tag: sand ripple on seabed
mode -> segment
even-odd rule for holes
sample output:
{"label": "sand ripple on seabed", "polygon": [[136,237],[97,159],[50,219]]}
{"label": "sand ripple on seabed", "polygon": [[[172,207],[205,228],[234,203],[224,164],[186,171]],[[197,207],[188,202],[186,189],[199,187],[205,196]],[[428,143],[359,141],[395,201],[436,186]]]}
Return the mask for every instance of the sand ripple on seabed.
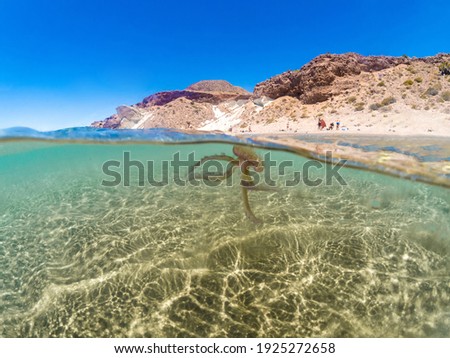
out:
{"label": "sand ripple on seabed", "polygon": [[45,194],[28,201],[28,207],[8,211],[0,220],[1,254],[5,259],[0,263],[5,285],[0,294],[0,335],[5,336],[133,337],[148,336],[210,337],[274,336],[450,336],[450,277],[448,272],[449,200],[432,194],[433,187],[417,186],[402,192],[365,181],[355,181],[345,188],[336,186],[324,188],[291,188],[278,193],[250,193],[255,214],[266,222],[263,226],[255,226],[243,217],[238,188],[181,188],[173,187],[108,189],[73,183],[51,196]]}

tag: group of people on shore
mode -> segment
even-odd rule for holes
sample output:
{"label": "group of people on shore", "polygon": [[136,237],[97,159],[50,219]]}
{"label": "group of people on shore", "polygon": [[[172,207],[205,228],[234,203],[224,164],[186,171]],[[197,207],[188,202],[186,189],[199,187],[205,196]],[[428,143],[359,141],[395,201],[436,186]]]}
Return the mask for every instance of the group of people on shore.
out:
{"label": "group of people on shore", "polygon": [[[328,128],[327,128],[325,120],[323,118],[319,118],[318,121],[318,129],[321,130],[325,129],[328,130],[333,130],[335,125],[335,123],[333,122],[331,122]],[[338,119],[336,122],[336,130],[339,130],[340,126],[340,122]]]}

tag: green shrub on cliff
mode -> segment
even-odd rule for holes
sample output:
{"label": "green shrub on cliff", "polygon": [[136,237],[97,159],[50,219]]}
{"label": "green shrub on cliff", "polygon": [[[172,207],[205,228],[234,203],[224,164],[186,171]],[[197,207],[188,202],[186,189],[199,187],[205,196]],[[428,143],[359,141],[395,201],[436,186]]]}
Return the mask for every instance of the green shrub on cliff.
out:
{"label": "green shrub on cliff", "polygon": [[387,106],[396,102],[396,99],[395,98],[391,96],[392,97],[388,97],[382,100],[381,105],[383,106]]}
{"label": "green shrub on cliff", "polygon": [[356,111],[360,111],[364,110],[365,105],[364,102],[358,102],[360,103],[356,103],[354,109]]}
{"label": "green shrub on cliff", "polygon": [[450,62],[444,62],[440,64],[439,69],[441,75],[450,75]]}
{"label": "green shrub on cliff", "polygon": [[374,103],[369,106],[369,109],[373,111],[376,110],[390,111],[390,107],[387,107],[391,104],[396,103],[397,100],[392,96],[385,98],[380,102],[382,103]]}
{"label": "green shrub on cliff", "polygon": [[403,83],[404,85],[410,87],[408,86],[412,86],[414,82],[410,79],[407,80]]}
{"label": "green shrub on cliff", "polygon": [[431,96],[435,96],[439,93],[439,89],[435,87],[430,87],[425,91],[426,95]]}
{"label": "green shrub on cliff", "polygon": [[379,103],[374,103],[369,106],[370,110],[377,110],[381,108],[383,106]]}
{"label": "green shrub on cliff", "polygon": [[445,101],[450,101],[450,91],[446,91],[442,93],[441,98]]}

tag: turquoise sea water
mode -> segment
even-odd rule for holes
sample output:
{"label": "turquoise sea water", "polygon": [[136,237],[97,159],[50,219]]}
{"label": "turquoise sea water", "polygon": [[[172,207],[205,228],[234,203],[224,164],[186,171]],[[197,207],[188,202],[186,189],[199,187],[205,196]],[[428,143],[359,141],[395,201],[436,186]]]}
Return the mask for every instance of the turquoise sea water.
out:
{"label": "turquoise sea water", "polygon": [[[191,152],[197,161],[207,155],[220,154],[233,155],[231,138],[218,135],[199,136],[161,131],[138,133],[102,131],[69,131],[47,134],[17,130],[0,133],[0,337],[372,337],[450,337],[450,190],[445,186],[418,182],[366,170],[344,166],[339,172],[347,186],[333,180],[330,185],[309,186],[304,183],[287,187],[286,182],[308,162],[307,158],[268,144],[254,150],[262,157],[269,152],[275,163],[292,162],[282,176],[274,166],[271,171],[278,191],[253,191],[248,194],[254,215],[263,222],[254,224],[244,216],[238,171],[230,183],[179,186],[173,178],[187,178],[187,167],[174,172],[173,167],[164,168],[161,163],[172,160],[176,154],[186,160]],[[148,169],[143,180],[136,168],[131,168],[129,185],[105,186],[101,181],[113,179],[102,170],[105,162],[115,160],[124,165],[124,152],[129,153],[131,160],[155,163],[152,172],[156,180],[168,175],[169,185],[151,186],[147,180]],[[419,151],[413,151],[414,141],[400,146],[423,161],[447,159],[440,143],[431,141]],[[312,170],[313,179],[323,178],[330,165]],[[362,140],[349,138],[342,144],[360,149]],[[380,149],[376,141],[367,145],[366,151]],[[398,151],[392,144],[388,150]]]}

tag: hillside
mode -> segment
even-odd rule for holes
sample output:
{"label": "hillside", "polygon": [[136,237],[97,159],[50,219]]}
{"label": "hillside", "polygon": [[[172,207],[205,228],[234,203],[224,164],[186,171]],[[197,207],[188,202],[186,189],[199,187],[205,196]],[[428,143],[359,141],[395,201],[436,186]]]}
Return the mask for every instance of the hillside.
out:
{"label": "hillside", "polygon": [[236,133],[245,132],[313,132],[317,131],[317,118],[322,117],[327,123],[338,120],[347,131],[364,133],[437,134],[450,135],[450,76],[442,74],[438,67],[443,63],[450,62],[450,53],[424,58],[366,56],[350,53],[340,55],[325,54],[317,57],[299,69],[282,73],[256,85],[253,94],[222,80],[197,82],[183,90],[162,92],[152,95],[135,105],[118,107],[116,114],[103,121],[92,123],[96,127],[121,128],[136,128],[169,127],[183,129],[218,130]]}

